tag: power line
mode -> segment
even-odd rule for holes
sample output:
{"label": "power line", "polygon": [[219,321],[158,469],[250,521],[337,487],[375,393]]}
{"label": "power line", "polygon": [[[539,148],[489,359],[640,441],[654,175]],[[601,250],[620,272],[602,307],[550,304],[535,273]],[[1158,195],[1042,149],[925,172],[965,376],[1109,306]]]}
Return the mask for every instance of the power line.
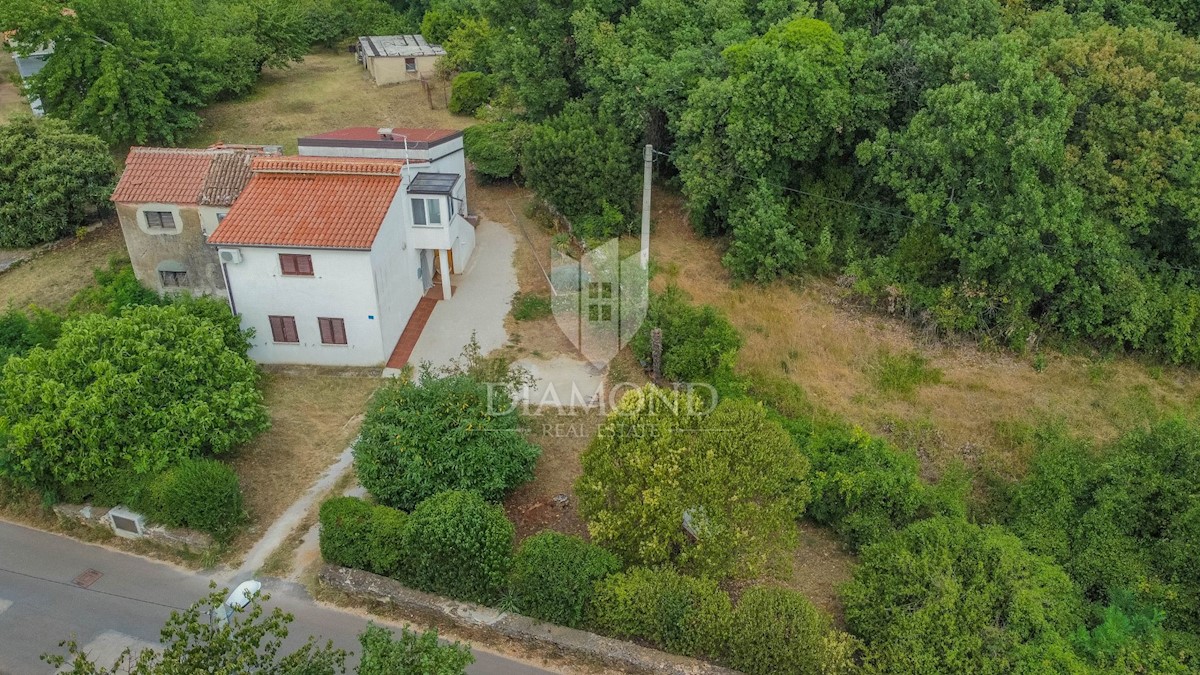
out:
{"label": "power line", "polygon": [[144,599],[88,588],[84,588],[75,584],[58,580],[41,577],[34,575],[4,568],[0,568],[0,572],[4,572],[46,582],[64,586],[81,591],[94,593],[126,600],[148,604],[174,610],[187,611],[187,608],[170,605]]}

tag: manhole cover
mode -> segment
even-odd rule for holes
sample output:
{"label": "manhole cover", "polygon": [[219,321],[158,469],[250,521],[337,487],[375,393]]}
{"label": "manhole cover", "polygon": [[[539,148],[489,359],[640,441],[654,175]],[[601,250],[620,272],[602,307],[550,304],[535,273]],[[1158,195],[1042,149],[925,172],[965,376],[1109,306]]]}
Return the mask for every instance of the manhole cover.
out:
{"label": "manhole cover", "polygon": [[104,575],[102,573],[94,569],[87,569],[75,578],[72,582],[76,585],[83,588],[88,588]]}

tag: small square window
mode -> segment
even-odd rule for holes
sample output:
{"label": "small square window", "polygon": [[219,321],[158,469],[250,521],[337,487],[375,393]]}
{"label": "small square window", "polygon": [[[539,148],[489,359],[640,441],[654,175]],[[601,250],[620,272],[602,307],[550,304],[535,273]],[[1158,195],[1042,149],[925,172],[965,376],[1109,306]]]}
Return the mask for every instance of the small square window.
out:
{"label": "small square window", "polygon": [[613,288],[612,283],[608,282],[601,282],[601,299],[611,299],[613,296]]}
{"label": "small square window", "polygon": [[161,285],[165,288],[171,288],[186,287],[188,284],[186,271],[159,271]]}
{"label": "small square window", "polygon": [[148,211],[144,213],[148,229],[172,230],[176,229],[173,213],[165,211]]}
{"label": "small square window", "polygon": [[599,305],[592,304],[588,306],[589,316],[589,322],[596,322],[600,320],[599,315]]}
{"label": "small square window", "polygon": [[281,316],[271,315],[269,320],[272,333],[273,341],[279,343],[298,343],[299,339],[294,316]]}
{"label": "small square window", "polygon": [[608,322],[612,320],[612,305],[603,305],[601,308],[601,321]]}
{"label": "small square window", "polygon": [[314,276],[314,274],[311,255],[293,254],[279,254],[280,267],[281,273],[285,276]]}
{"label": "small square window", "polygon": [[410,73],[414,73],[417,71],[416,58],[405,58],[405,66],[406,72]]}

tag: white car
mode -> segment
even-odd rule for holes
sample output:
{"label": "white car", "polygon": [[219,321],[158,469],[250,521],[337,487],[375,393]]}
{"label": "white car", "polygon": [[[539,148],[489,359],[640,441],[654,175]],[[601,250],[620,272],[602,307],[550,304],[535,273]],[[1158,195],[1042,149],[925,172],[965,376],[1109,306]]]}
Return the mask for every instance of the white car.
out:
{"label": "white car", "polygon": [[261,583],[250,579],[236,587],[227,599],[210,613],[210,622],[222,627],[230,620],[235,612],[246,607],[254,597],[258,595],[262,587]]}

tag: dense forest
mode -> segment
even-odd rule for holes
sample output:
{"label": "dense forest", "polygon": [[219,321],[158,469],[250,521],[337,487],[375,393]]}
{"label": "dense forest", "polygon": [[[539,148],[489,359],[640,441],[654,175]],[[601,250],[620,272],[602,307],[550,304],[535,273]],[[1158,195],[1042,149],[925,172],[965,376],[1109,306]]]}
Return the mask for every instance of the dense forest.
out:
{"label": "dense forest", "polygon": [[735,278],[764,282],[805,273],[841,273],[863,297],[887,302],[929,328],[968,334],[1022,350],[1049,336],[1088,340],[1104,348],[1146,350],[1174,363],[1200,363],[1200,46],[1200,4],[1175,0],[847,0],[836,2],[725,0],[439,1],[425,15],[426,34],[447,44],[453,69],[487,74],[492,100],[478,114],[494,123],[474,131],[477,156],[495,161],[497,176],[516,170],[586,234],[607,234],[634,220],[638,145],[644,139],[663,152],[657,168],[681,187],[697,229],[728,241],[725,263]]}

